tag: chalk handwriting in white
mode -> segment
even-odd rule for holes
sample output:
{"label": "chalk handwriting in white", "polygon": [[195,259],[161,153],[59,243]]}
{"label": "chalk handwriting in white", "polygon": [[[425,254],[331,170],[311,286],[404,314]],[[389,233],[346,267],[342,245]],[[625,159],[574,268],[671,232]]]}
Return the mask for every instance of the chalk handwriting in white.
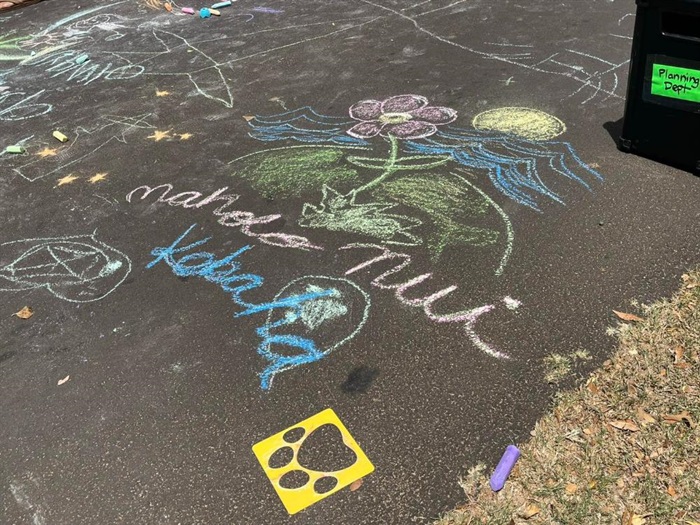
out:
{"label": "chalk handwriting in white", "polygon": [[131,203],[133,197],[141,192],[140,200],[144,200],[154,192],[161,191],[155,202],[166,203],[171,206],[177,206],[185,208],[200,208],[215,202],[224,202],[212,212],[219,218],[218,223],[224,226],[236,228],[245,235],[256,239],[265,244],[274,246],[304,250],[324,250],[321,246],[315,245],[306,237],[276,232],[254,232],[251,228],[257,225],[269,224],[281,219],[283,215],[275,214],[256,217],[254,213],[245,211],[235,210],[229,208],[242,197],[237,194],[227,194],[228,187],[220,188],[206,197],[201,193],[196,191],[187,191],[168,196],[174,187],[170,184],[162,184],[154,187],[144,185],[134,189],[126,197],[126,201]]}
{"label": "chalk handwriting in white", "polygon": [[[471,309],[448,314],[437,314],[433,309],[434,304],[439,300],[453,293],[458,287],[453,285],[426,296],[412,299],[406,296],[406,292],[411,288],[432,278],[432,273],[425,273],[400,283],[388,283],[387,278],[402,271],[412,264],[411,256],[404,253],[393,252],[384,246],[375,244],[352,243],[339,248],[340,250],[359,249],[365,249],[380,250],[380,254],[347,270],[344,275],[350,275],[382,261],[395,261],[396,265],[373,279],[370,284],[380,289],[393,290],[396,298],[403,305],[422,309],[427,318],[434,322],[441,323],[463,323],[463,327],[468,338],[476,347],[492,357],[509,360],[509,356],[483,340],[478,336],[475,330],[475,325],[479,317],[495,309],[495,305],[488,304]],[[505,303],[511,307],[516,304],[512,298],[508,298]]]}

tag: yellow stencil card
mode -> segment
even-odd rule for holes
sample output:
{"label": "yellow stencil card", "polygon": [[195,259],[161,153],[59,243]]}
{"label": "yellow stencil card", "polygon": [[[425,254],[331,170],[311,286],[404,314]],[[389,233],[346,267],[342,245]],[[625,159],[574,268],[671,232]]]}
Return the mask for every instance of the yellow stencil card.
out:
{"label": "yellow stencil card", "polygon": [[[252,447],[254,453],[282,502],[290,515],[298,512],[337,492],[357,480],[373,472],[374,467],[332,409],[327,409],[299,423],[261,441]],[[298,454],[305,440],[317,429],[328,424],[335,426],[340,432],[344,444],[355,454],[356,460],[352,465],[339,471],[321,472],[302,467],[298,461]],[[280,482],[285,475],[309,480],[298,488],[284,488]],[[269,466],[273,455],[285,462],[284,466],[277,468]]]}

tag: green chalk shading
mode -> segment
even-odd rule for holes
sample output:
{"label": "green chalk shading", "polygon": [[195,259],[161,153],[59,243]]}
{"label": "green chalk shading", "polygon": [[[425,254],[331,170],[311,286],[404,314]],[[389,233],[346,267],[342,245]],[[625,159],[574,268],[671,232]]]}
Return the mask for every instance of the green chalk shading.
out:
{"label": "green chalk shading", "polygon": [[412,246],[421,244],[422,240],[411,231],[422,224],[420,220],[403,215],[388,212],[397,207],[397,203],[368,202],[360,203],[356,202],[357,195],[352,192],[348,195],[344,195],[328,186],[323,186],[322,197],[320,205],[304,204],[299,222],[299,226],[311,228],[321,228],[332,231],[342,231],[369,236],[389,244],[405,245]]}
{"label": "green chalk shading", "polygon": [[498,241],[499,232],[491,229],[474,226],[474,222],[480,219],[488,213],[490,206],[489,201],[458,179],[443,175],[420,175],[412,174],[385,183],[373,191],[373,196],[377,198],[388,199],[419,210],[430,217],[435,228],[427,237],[427,245],[433,257],[437,259],[448,246],[488,246]]}
{"label": "green chalk shading", "polygon": [[236,164],[238,168],[235,174],[249,181],[254,188],[267,198],[285,198],[319,190],[322,186],[331,184],[335,186],[355,183],[359,181],[358,172],[344,164],[345,151],[338,148],[289,147],[291,148],[265,151],[240,159]]}
{"label": "green chalk shading", "polygon": [[8,153],[21,154],[25,152],[25,150],[22,146],[12,145],[14,146],[9,146],[6,148],[6,152]]}
{"label": "green chalk shading", "polygon": [[700,70],[660,64],[654,64],[652,73],[651,94],[653,95],[676,99],[696,103],[700,103]]}

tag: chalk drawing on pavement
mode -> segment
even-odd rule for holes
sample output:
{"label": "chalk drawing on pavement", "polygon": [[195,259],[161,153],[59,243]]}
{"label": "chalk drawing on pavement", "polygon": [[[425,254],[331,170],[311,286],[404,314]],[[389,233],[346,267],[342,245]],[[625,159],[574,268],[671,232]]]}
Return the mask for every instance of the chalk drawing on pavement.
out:
{"label": "chalk drawing on pavement", "polygon": [[[255,444],[252,449],[262,468],[289,514],[295,514],[333,494],[374,471],[374,467],[360,447],[332,409],[327,409]],[[304,464],[299,455],[304,453],[304,444],[314,439],[315,435],[329,430],[334,432],[340,446],[355,460],[348,466],[330,471],[316,470]],[[304,482],[295,483],[295,478]]]}
{"label": "chalk drawing on pavement", "polygon": [[[294,280],[281,289],[274,298],[273,302],[280,302],[288,298],[308,296],[315,293],[319,295],[300,304],[295,304],[286,309],[270,310],[265,325],[256,331],[262,339],[257,352],[271,363],[261,374],[261,387],[265,390],[269,389],[276,374],[306,364],[320,360],[334,350],[348,342],[358,334],[368,319],[370,307],[370,296],[353,282],[347,279],[323,276],[305,276]],[[283,352],[275,352],[275,347],[286,348]],[[298,351],[290,354],[289,347]]]}
{"label": "chalk drawing on pavement", "polygon": [[94,233],[89,235],[29,239],[7,242],[0,245],[0,291],[22,291],[43,288],[58,298],[71,302],[83,303],[100,300],[115,290],[126,278],[132,269],[130,259],[123,253],[97,239]]}
{"label": "chalk drawing on pavement", "polygon": [[566,125],[554,116],[532,108],[496,108],[475,116],[472,130],[452,126],[459,116],[454,109],[430,104],[424,96],[406,93],[381,100],[367,99],[350,106],[348,118],[321,115],[308,107],[264,117],[246,117],[252,138],[265,142],[290,142],[303,143],[258,151],[231,161],[235,176],[247,180],[255,190],[270,199],[281,199],[321,192],[319,200],[303,202],[298,222],[300,227],[331,231],[343,231],[384,245],[423,246],[435,261],[449,248],[471,247],[484,250],[499,246],[502,251],[493,273],[502,275],[511,257],[515,240],[515,229],[507,213],[483,187],[482,174],[486,175],[493,188],[507,198],[535,211],[542,212],[545,199],[564,205],[564,198],[544,176],[558,183],[565,179],[590,190],[591,182],[603,180],[600,175],[582,161],[569,143],[554,140],[566,131]]}
{"label": "chalk drawing on pavement", "polygon": [[281,289],[270,302],[252,303],[245,297],[252,291],[263,286],[264,278],[256,273],[242,271],[241,256],[254,247],[246,245],[220,259],[210,252],[196,251],[209,242],[209,237],[182,245],[197,224],[193,224],[169,246],[153,248],[151,254],[154,258],[145,268],[152,268],[162,261],[169,266],[175,275],[182,277],[199,277],[220,287],[240,309],[234,317],[244,317],[267,312],[267,320],[256,332],[261,341],[256,351],[270,363],[259,375],[262,390],[270,390],[275,374],[318,361],[356,336],[367,320],[370,304],[369,296],[355,284],[347,279],[321,276],[308,276],[296,279]]}

